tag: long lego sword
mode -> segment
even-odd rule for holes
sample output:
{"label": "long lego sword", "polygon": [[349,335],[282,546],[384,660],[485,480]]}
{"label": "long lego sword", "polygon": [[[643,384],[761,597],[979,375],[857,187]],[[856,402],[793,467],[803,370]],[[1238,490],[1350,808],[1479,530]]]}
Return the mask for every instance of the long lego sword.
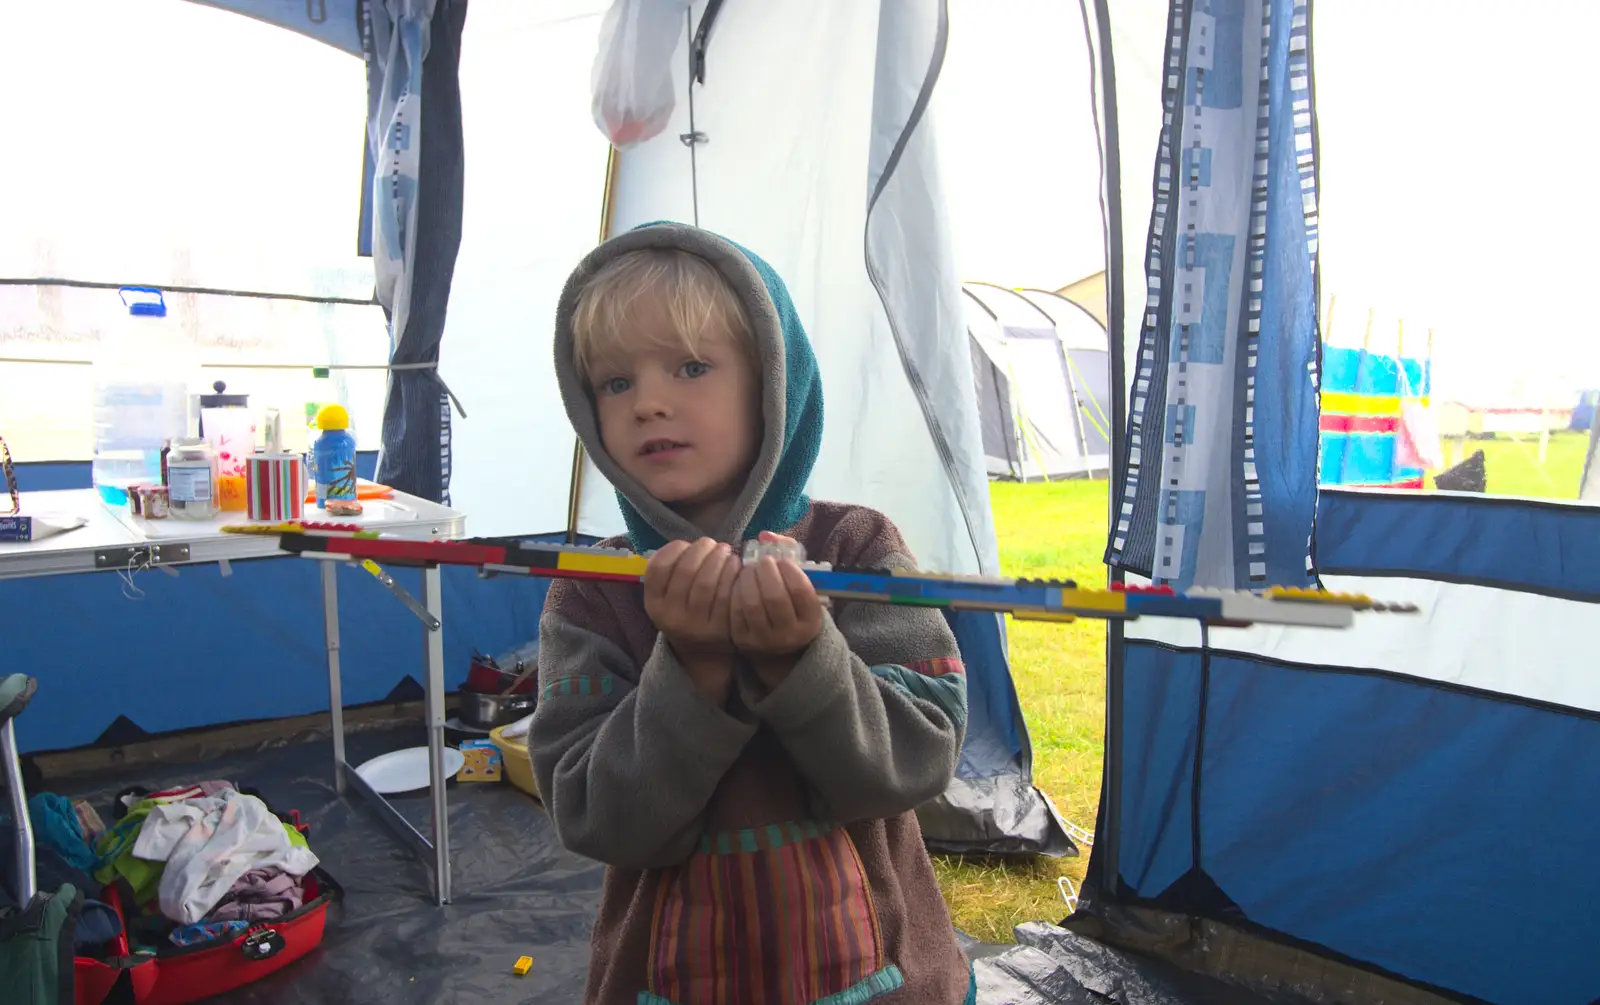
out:
{"label": "long lego sword", "polygon": [[[1175,590],[1167,586],[1084,588],[1069,580],[1009,579],[893,570],[835,569],[825,564],[802,562],[800,566],[820,595],[834,599],[1005,613],[1022,620],[1067,622],[1078,618],[1119,619],[1162,617],[1196,620],[1217,626],[1275,625],[1338,628],[1350,627],[1356,612],[1416,613],[1416,605],[1378,602],[1367,595],[1280,587],[1260,591],[1205,589]],[[501,573],[633,583],[641,583],[649,557],[625,550],[550,544],[505,538],[429,541],[386,537],[350,524],[263,524],[224,527],[228,532],[277,535],[282,550],[301,555],[329,554],[404,565],[458,565],[476,567],[488,574]]]}

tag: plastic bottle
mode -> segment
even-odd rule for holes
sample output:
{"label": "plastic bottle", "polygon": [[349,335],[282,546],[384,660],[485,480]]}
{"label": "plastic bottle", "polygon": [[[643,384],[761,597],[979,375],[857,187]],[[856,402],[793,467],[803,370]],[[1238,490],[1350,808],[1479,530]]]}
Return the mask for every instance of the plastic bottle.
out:
{"label": "plastic bottle", "polygon": [[128,505],[127,489],[134,485],[162,482],[161,454],[166,443],[188,433],[187,367],[191,361],[171,351],[182,334],[167,317],[167,308],[160,290],[144,287],[126,287],[118,290],[126,314],[104,335],[94,363],[92,400],[93,444],[92,481],[103,500],[111,506]]}
{"label": "plastic bottle", "polygon": [[361,513],[363,508],[357,498],[356,439],[348,430],[349,420],[347,409],[337,404],[328,404],[321,407],[316,414],[315,423],[320,432],[313,445],[312,455],[318,508],[336,515],[353,515]]}

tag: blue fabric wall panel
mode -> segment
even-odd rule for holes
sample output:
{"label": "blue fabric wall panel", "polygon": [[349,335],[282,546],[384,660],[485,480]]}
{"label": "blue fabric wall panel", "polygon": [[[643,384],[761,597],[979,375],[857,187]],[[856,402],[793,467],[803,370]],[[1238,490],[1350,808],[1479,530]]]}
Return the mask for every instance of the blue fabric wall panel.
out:
{"label": "blue fabric wall panel", "polygon": [[959,650],[966,665],[968,714],[965,738],[956,773],[962,778],[986,778],[1014,773],[1022,751],[1020,706],[1009,670],[1001,615],[976,611],[946,611],[945,615],[955,633]]}
{"label": "blue fabric wall panel", "polygon": [[1324,491],[1319,502],[1317,546],[1319,570],[1328,573],[1402,576],[1507,587],[1600,602],[1600,508],[1467,496],[1376,494]]}
{"label": "blue fabric wall panel", "polygon": [[[1260,338],[1242,348],[1259,352],[1253,376],[1253,398],[1241,394],[1236,404],[1239,427],[1253,432],[1234,443],[1234,470],[1256,472],[1260,495],[1252,494],[1247,478],[1239,477],[1235,491],[1254,504],[1234,509],[1235,541],[1250,541],[1251,554],[1239,558],[1238,585],[1306,585],[1316,505],[1319,407],[1316,373],[1319,355],[1315,250],[1318,240],[1314,157],[1307,61],[1309,41],[1295,25],[1309,14],[1302,0],[1266,0],[1271,7],[1271,52],[1262,67],[1286,68],[1290,86],[1260,84],[1267,97],[1270,151],[1265,163],[1258,162],[1256,184],[1266,183],[1265,218],[1266,240],[1260,247]],[[1265,533],[1253,541],[1248,529],[1260,520]],[[1243,576],[1245,570],[1261,573],[1252,581]],[[1241,366],[1241,384],[1249,373],[1247,362]]]}
{"label": "blue fabric wall panel", "polygon": [[1191,867],[1192,857],[1191,805],[1193,764],[1199,705],[1200,661],[1197,655],[1176,653],[1157,646],[1127,642],[1124,649],[1122,811],[1118,859],[1121,879],[1139,897],[1155,897]]}
{"label": "blue fabric wall panel", "polygon": [[[1253,923],[1405,977],[1504,1005],[1587,1005],[1600,995],[1600,860],[1591,836],[1600,808],[1600,721],[1377,674],[1285,667],[1242,658],[1212,655],[1201,782],[1201,866]],[[1127,646],[1124,727],[1125,761],[1121,872],[1138,896],[1155,897],[1189,866],[1193,733],[1200,654],[1134,643]]]}
{"label": "blue fabric wall panel", "polygon": [[[319,712],[329,707],[319,567],[313,560],[285,558],[233,564],[233,576],[224,578],[216,566],[184,567],[176,578],[157,571],[139,573],[133,581],[144,598],[130,601],[118,576],[107,573],[0,581],[0,608],[23,614],[0,640],[9,666],[38,677],[39,694],[17,724],[23,750],[64,749],[91,743],[121,714],[149,732]],[[365,571],[340,566],[339,583],[343,693],[347,705],[382,700],[404,676],[424,679],[421,623]],[[443,569],[446,682],[453,689],[464,679],[473,647],[494,655],[535,637],[547,581],[512,575],[481,581],[470,568]],[[420,596],[420,572],[396,567],[390,571],[407,589]]]}

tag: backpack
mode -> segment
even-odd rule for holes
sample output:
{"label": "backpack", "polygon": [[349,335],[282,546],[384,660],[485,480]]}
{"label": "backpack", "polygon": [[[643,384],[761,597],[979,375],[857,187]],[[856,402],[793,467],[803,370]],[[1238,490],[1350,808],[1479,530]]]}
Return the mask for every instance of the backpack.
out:
{"label": "backpack", "polygon": [[[7,1001],[23,1005],[72,1005],[75,1000],[74,973],[74,948],[78,919],[84,904],[84,895],[71,884],[65,884],[53,893],[40,891],[22,910],[11,906],[0,908],[0,986],[8,989]],[[21,997],[11,997],[19,991]]]}
{"label": "backpack", "polygon": [[[0,907],[0,988],[6,989],[6,1001],[24,1005],[73,1005],[75,998],[74,975],[74,949],[78,920],[84,908],[84,893],[68,881],[53,892],[37,891],[25,905]],[[14,846],[21,849],[31,843],[22,773],[14,738],[13,720],[26,706],[36,690],[36,682],[24,674],[0,678],[0,763],[13,806],[19,809],[11,823],[17,830]],[[16,889],[35,884],[36,876],[17,876]],[[15,856],[15,867],[21,871],[29,860]]]}

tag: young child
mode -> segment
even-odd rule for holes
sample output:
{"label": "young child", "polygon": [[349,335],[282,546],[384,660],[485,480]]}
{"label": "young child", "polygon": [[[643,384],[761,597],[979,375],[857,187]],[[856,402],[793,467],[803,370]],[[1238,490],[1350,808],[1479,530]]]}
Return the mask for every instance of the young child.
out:
{"label": "young child", "polygon": [[568,415],[591,457],[616,489],[630,533],[606,544],[654,552],[642,586],[568,580],[552,582],[541,625],[540,699],[529,737],[537,781],[563,844],[608,866],[594,933],[586,1001],[595,1005],[958,1005],[975,1000],[971,975],[936,882],[913,809],[943,792],[952,777],[966,722],[965,680],[954,638],[937,610],[864,603],[823,605],[796,564],[767,557],[747,565],[740,560],[744,540],[794,538],[810,558],[843,567],[910,568],[913,560],[889,519],[865,507],[810,501],[802,493],[822,439],[822,396],[816,363],[785,286],[764,261],[719,236],[677,224],[654,224],[609,240],[580,263],[563,293],[556,318],[555,363]]}

